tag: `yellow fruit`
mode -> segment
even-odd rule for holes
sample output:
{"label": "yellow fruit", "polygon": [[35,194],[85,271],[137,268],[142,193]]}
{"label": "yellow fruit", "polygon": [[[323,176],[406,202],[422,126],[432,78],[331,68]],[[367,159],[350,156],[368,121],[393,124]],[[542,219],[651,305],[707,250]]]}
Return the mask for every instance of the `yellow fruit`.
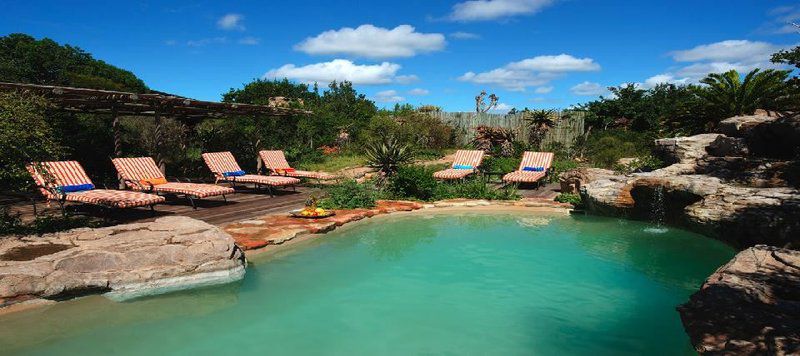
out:
{"label": "yellow fruit", "polygon": [[316,208],[315,211],[317,213],[324,213],[324,209],[320,208]]}

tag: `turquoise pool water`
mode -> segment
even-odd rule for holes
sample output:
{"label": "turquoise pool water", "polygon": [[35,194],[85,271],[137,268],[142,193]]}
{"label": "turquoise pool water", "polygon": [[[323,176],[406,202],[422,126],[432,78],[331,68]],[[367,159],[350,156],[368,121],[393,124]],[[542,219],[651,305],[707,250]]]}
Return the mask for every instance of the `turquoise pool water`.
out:
{"label": "turquoise pool water", "polygon": [[326,235],[280,254],[254,261],[243,281],[224,286],[175,293],[120,303],[94,296],[0,317],[0,354],[138,355],[323,354],[353,355],[432,354],[554,355],[687,354],[693,353],[675,310],[715,268],[727,261],[735,251],[718,242],[686,231],[647,232],[648,224],[607,218],[536,215],[516,213],[389,216],[377,218]]}

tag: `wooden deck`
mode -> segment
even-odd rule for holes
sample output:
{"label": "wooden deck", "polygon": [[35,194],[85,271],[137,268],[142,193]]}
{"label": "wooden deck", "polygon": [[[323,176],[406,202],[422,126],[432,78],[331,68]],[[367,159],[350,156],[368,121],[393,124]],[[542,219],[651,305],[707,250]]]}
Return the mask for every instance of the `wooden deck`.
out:
{"label": "wooden deck", "polygon": [[[227,202],[220,197],[212,197],[196,201],[197,209],[193,209],[187,200],[183,198],[169,197],[166,203],[156,205],[154,213],[146,208],[104,210],[88,205],[70,205],[76,213],[100,218],[106,216],[111,224],[153,220],[158,217],[172,215],[178,215],[187,216],[207,222],[214,225],[222,225],[233,222],[302,207],[310,194],[320,192],[317,188],[298,187],[296,191],[288,190],[276,191],[275,196],[271,198],[267,191],[256,191],[249,189],[237,190],[237,194],[227,195]],[[10,204],[10,213],[20,213],[23,220],[30,220],[34,217],[33,204],[23,201],[18,201]],[[54,203],[49,206],[42,200],[36,202],[37,214],[57,215],[61,213]]]}
{"label": "wooden deck", "polygon": [[[274,197],[270,197],[267,191],[255,191],[251,189],[239,189],[236,194],[227,196],[227,202],[220,197],[213,197],[196,201],[198,209],[193,209],[185,198],[169,197],[166,203],[156,205],[154,213],[145,208],[104,210],[93,206],[76,204],[70,205],[75,214],[85,215],[99,219],[106,219],[106,224],[114,224],[145,221],[149,221],[161,216],[176,215],[191,217],[219,226],[242,220],[250,219],[270,214],[285,212],[289,210],[303,207],[305,201],[312,194],[320,194],[320,188],[298,187],[296,191],[288,190],[277,190]],[[559,185],[551,183],[537,188],[533,186],[521,186],[518,191],[523,198],[532,198],[553,199],[558,194]],[[34,217],[34,210],[32,202],[21,199],[7,199],[0,199],[0,204],[7,206],[12,214],[19,213],[23,221],[31,221]],[[36,200],[36,207],[38,216],[46,215],[57,216],[61,213],[55,203],[48,205],[42,200]]]}

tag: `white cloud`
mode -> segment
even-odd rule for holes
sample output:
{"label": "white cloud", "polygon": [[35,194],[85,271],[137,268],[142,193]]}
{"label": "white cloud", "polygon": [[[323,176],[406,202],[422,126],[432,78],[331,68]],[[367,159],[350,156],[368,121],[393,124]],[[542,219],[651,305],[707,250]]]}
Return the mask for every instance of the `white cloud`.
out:
{"label": "white cloud", "polygon": [[651,88],[659,83],[686,84],[696,83],[711,73],[722,73],[731,70],[735,70],[740,73],[746,73],[756,68],[767,69],[772,69],[784,67],[770,62],[771,55],[779,50],[792,47],[791,45],[782,45],[764,42],[744,40],[727,40],[708,44],[699,45],[690,49],[674,51],[670,53],[674,60],[683,64],[667,72],[656,75],[646,79],[642,86],[646,88]]}
{"label": "white cloud", "polygon": [[549,93],[553,90],[553,86],[544,86],[542,87],[537,87],[534,91],[534,93],[539,94],[545,94]]}
{"label": "white cloud", "polygon": [[539,56],[522,60],[523,61],[513,62],[506,66],[512,69],[525,70],[548,72],[592,71],[600,70],[600,66],[590,58],[576,58],[567,54],[561,54],[559,55],[549,55]]}
{"label": "white cloud", "polygon": [[416,32],[415,28],[409,25],[400,25],[392,29],[377,27],[370,24],[365,24],[354,29],[347,27],[336,30],[325,31],[314,37],[307,38],[302,42],[294,46],[295,50],[314,55],[345,55],[374,58],[411,57],[417,54],[442,50],[446,46],[445,36],[438,33],[424,33]]}
{"label": "white cloud", "polygon": [[505,103],[498,103],[498,105],[489,110],[493,113],[505,114],[509,112],[512,108],[512,107]]}
{"label": "white cloud", "polygon": [[601,67],[590,58],[579,59],[567,54],[559,55],[549,55],[533,57],[516,62],[512,62],[502,67],[485,72],[477,73],[471,71],[464,74],[457,79],[478,84],[499,86],[514,91],[523,91],[528,87],[545,85],[568,72],[598,71]]}
{"label": "white cloud", "polygon": [[404,97],[400,96],[396,90],[386,90],[384,91],[380,91],[375,94],[374,98],[376,102],[385,103],[395,103],[405,101]]}
{"label": "white cloud", "polygon": [[605,94],[608,92],[607,88],[598,83],[585,81],[574,86],[570,89],[573,94],[583,96],[597,96]]}
{"label": "white cloud", "polygon": [[450,37],[455,39],[466,40],[480,39],[482,37],[479,35],[474,33],[458,31],[449,34]]}
{"label": "white cloud", "polygon": [[719,42],[697,46],[691,49],[675,51],[671,53],[675,61],[682,62],[714,61],[719,62],[746,62],[750,63],[769,60],[771,54],[783,48],[782,46],[764,42],[743,40],[727,40]]}
{"label": "white cloud", "polygon": [[195,40],[190,40],[186,42],[186,45],[190,47],[201,47],[214,44],[224,44],[228,42],[228,39],[225,37],[214,37],[212,38],[207,38]]}
{"label": "white cloud", "polygon": [[244,31],[245,27],[243,23],[244,19],[244,16],[240,14],[231,13],[223,16],[217,21],[217,25],[220,29],[229,30],[235,30]]}
{"label": "white cloud", "polygon": [[247,36],[249,37],[245,37],[238,40],[238,43],[244,45],[257,45],[260,43],[260,39],[255,37]]}
{"label": "white cloud", "polygon": [[[659,74],[646,79],[644,83],[637,85],[646,88],[650,88],[654,87],[659,84],[664,84],[662,83],[681,85],[690,83],[690,78],[685,77],[683,78],[675,78],[672,74],[662,73],[664,74]],[[622,87],[623,86],[628,83],[623,83]],[[639,83],[634,83],[635,86]]]}
{"label": "white cloud", "polygon": [[553,3],[553,0],[471,0],[458,3],[454,5],[451,13],[449,19],[455,21],[485,21],[498,19],[521,15],[530,15],[538,12],[543,8]]}
{"label": "white cloud", "polygon": [[287,64],[275,69],[272,69],[263,76],[267,79],[280,78],[287,78],[307,82],[319,82],[326,83],[334,80],[341,81],[346,80],[356,84],[370,85],[379,84],[385,84],[395,82],[404,82],[412,77],[416,79],[416,76],[398,76],[397,73],[401,67],[399,64],[384,62],[380,64],[368,65],[362,65],[356,64],[351,61],[342,59],[335,59],[331,61],[299,66],[292,64]]}
{"label": "white cloud", "polygon": [[420,88],[416,88],[408,91],[409,96],[410,95],[419,96],[427,95],[429,94],[429,90],[424,89]]}

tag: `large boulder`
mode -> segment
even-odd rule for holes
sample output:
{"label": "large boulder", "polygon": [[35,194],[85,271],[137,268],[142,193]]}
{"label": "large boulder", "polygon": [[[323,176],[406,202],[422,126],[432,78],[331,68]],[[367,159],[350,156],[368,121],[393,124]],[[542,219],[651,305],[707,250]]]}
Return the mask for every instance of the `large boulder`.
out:
{"label": "large boulder", "polygon": [[561,193],[566,193],[575,194],[579,193],[582,186],[592,181],[600,179],[604,179],[615,176],[614,172],[610,170],[597,168],[579,168],[564,172],[559,175],[559,178]]}
{"label": "large boulder", "polygon": [[746,136],[755,127],[765,123],[769,123],[775,121],[777,117],[766,114],[765,112],[761,112],[754,115],[735,116],[721,121],[718,126],[718,132],[730,137],[736,137],[741,138]]}
{"label": "large boulder", "polygon": [[229,235],[213,225],[186,217],[163,217],[152,222],[128,224],[94,229],[84,228],[40,236],[30,236],[0,240],[0,306],[35,298],[59,299],[93,293],[107,293],[120,299],[196,286],[229,282],[243,277],[246,263],[244,255]]}
{"label": "large boulder", "polygon": [[[800,249],[800,191],[788,187],[766,188],[755,188],[729,184],[716,177],[705,175],[667,175],[655,172],[626,176],[622,175],[590,182],[582,187],[581,194],[587,209],[598,214],[650,220],[656,207],[664,210],[663,222],[673,224],[717,238],[737,247],[743,248],[757,244],[768,244]],[[655,207],[654,202],[664,206]]]}
{"label": "large boulder", "polygon": [[800,115],[796,114],[782,117],[767,124],[757,125],[749,131],[745,138],[750,151],[753,155],[767,157],[789,159],[796,157],[800,154]]}
{"label": "large boulder", "polygon": [[698,292],[694,293],[688,302],[678,308],[684,327],[697,351],[702,354],[747,355],[787,355],[800,353],[800,252],[759,245],[740,252],[729,262],[709,277]]}
{"label": "large boulder", "polygon": [[691,163],[707,155],[706,148],[720,136],[720,134],[701,134],[693,136],[683,137],[667,138],[655,140],[655,144],[654,153],[666,163],[670,164],[677,163]]}

